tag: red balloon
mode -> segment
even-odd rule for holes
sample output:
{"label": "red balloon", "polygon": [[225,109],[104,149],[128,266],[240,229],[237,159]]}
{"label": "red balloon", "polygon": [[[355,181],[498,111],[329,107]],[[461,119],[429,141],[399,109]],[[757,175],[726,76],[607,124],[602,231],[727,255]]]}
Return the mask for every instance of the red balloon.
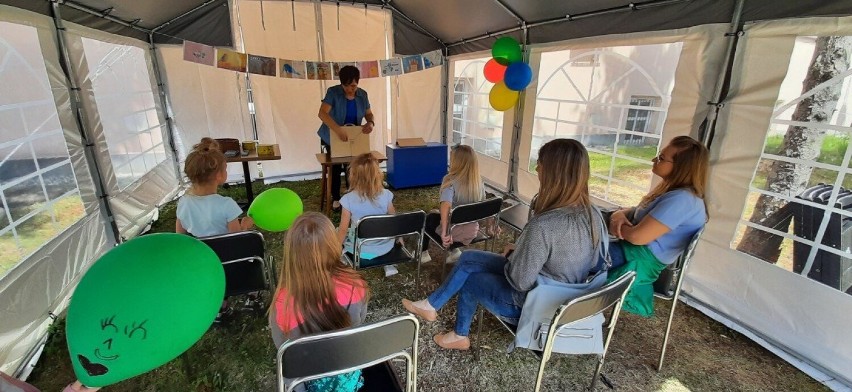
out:
{"label": "red balloon", "polygon": [[485,79],[493,83],[497,83],[503,81],[507,66],[502,65],[492,58],[484,65],[484,70]]}

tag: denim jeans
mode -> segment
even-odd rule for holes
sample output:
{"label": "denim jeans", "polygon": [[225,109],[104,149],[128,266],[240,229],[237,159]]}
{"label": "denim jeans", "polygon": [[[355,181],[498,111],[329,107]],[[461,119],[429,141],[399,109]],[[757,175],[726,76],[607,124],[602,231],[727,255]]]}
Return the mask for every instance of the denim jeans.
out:
{"label": "denim jeans", "polygon": [[[609,249],[609,253],[612,264],[609,269],[613,269],[622,265],[626,263],[626,260],[623,249],[621,246],[619,241],[610,242]],[[602,270],[605,262],[603,257],[599,255],[599,259],[595,268],[594,266],[593,272],[596,272]]]}
{"label": "denim jeans", "polygon": [[442,307],[457,293],[459,294],[457,306],[457,318],[454,331],[458,336],[468,336],[471,323],[476,312],[478,304],[482,304],[486,309],[505,320],[517,324],[521,311],[521,306],[515,304],[514,296],[517,292],[509,283],[504,273],[504,269],[507,259],[501,255],[489,252],[473,250],[463,252],[450,274],[437,290],[428,297],[428,301],[436,310]]}

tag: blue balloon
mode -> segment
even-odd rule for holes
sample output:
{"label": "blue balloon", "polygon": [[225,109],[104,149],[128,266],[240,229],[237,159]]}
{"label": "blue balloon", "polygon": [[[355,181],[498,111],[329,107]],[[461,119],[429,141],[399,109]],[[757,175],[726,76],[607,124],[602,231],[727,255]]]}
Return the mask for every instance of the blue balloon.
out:
{"label": "blue balloon", "polygon": [[526,88],[532,80],[532,71],[528,64],[524,62],[516,62],[509,65],[505,71],[504,80],[505,85],[511,90],[516,91],[520,91]]}

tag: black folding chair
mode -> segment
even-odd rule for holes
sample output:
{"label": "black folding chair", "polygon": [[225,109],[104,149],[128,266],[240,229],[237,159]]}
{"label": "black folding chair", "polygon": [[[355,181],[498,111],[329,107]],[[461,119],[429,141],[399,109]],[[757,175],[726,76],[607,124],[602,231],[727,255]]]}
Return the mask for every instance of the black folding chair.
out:
{"label": "black folding chair", "polygon": [[538,195],[535,194],[528,205],[522,202],[520,202],[501,211],[500,216],[500,221],[509,227],[513,231],[517,233],[522,232],[527,223],[532,217],[534,212],[531,207],[535,202]]}
{"label": "black folding chair", "polygon": [[[417,274],[416,279],[419,290],[420,280],[420,260],[421,249],[419,245],[422,241],[426,214],[423,210],[401,213],[390,215],[378,215],[366,216],[355,223],[355,235],[354,240],[355,254],[344,252],[344,260],[356,269],[362,269],[378,267],[412,261],[417,263]],[[413,252],[399,241],[394,241],[394,247],[387,254],[370,259],[362,259],[361,250],[364,244],[384,240],[400,238],[414,236],[418,244]]]}
{"label": "black folding chair", "polygon": [[703,230],[701,228],[693,237],[676,261],[663,270],[658,278],[654,283],[655,297],[672,301],[660,354],[657,370],[661,371],[664,361],[668,341],[675,311],[686,270],[691,260]]}
{"label": "black folding chair", "polygon": [[397,358],[403,358],[406,362],[406,391],[416,392],[416,382],[419,323],[413,315],[405,315],[386,320],[340,330],[306,336],[285,343],[277,351],[278,392],[293,391],[296,386],[307,381],[363,369],[364,385],[360,391],[387,391],[402,390],[393,370],[387,361]]}
{"label": "black folding chair", "polygon": [[[500,214],[503,200],[499,197],[493,197],[482,201],[460,205],[451,209],[448,219],[449,223],[446,235],[449,235],[453,227],[464,224],[483,221],[493,217],[495,225],[499,222]],[[445,247],[441,238],[434,230],[426,230],[426,234],[430,239],[434,243],[441,249],[446,251],[465,246],[465,244],[458,242],[454,242],[450,246]],[[491,249],[493,252],[493,238],[497,236],[490,235],[483,231],[481,226],[480,230],[470,244],[491,240]],[[442,273],[446,266],[446,258],[442,267]]]}
{"label": "black folding chair", "polygon": [[225,296],[227,297],[259,291],[272,291],[275,286],[275,279],[273,270],[271,266],[272,258],[265,256],[263,235],[256,231],[245,231],[214,236],[198,238],[209,246],[219,257],[223,265],[226,283]]}

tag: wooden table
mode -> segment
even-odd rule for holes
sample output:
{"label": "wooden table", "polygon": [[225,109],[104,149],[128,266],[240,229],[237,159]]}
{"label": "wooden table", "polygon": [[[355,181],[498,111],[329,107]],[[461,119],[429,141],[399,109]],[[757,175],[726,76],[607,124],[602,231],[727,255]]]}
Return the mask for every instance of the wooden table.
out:
{"label": "wooden table", "polygon": [[[334,158],[330,158],[328,154],[324,153],[315,154],[317,160],[321,165],[321,198],[320,209],[328,216],[330,216],[332,204],[331,195],[332,166],[342,164],[349,164],[356,156],[351,156]],[[381,162],[387,159],[383,154],[377,151],[370,151],[374,158]]]}
{"label": "wooden table", "polygon": [[254,198],[251,181],[251,178],[248,163],[258,161],[277,160],[281,159],[280,149],[278,144],[273,144],[274,154],[265,156],[258,156],[256,150],[252,151],[247,155],[243,156],[226,157],[226,161],[229,163],[241,162],[243,169],[247,201],[245,207],[246,208],[251,205]]}

